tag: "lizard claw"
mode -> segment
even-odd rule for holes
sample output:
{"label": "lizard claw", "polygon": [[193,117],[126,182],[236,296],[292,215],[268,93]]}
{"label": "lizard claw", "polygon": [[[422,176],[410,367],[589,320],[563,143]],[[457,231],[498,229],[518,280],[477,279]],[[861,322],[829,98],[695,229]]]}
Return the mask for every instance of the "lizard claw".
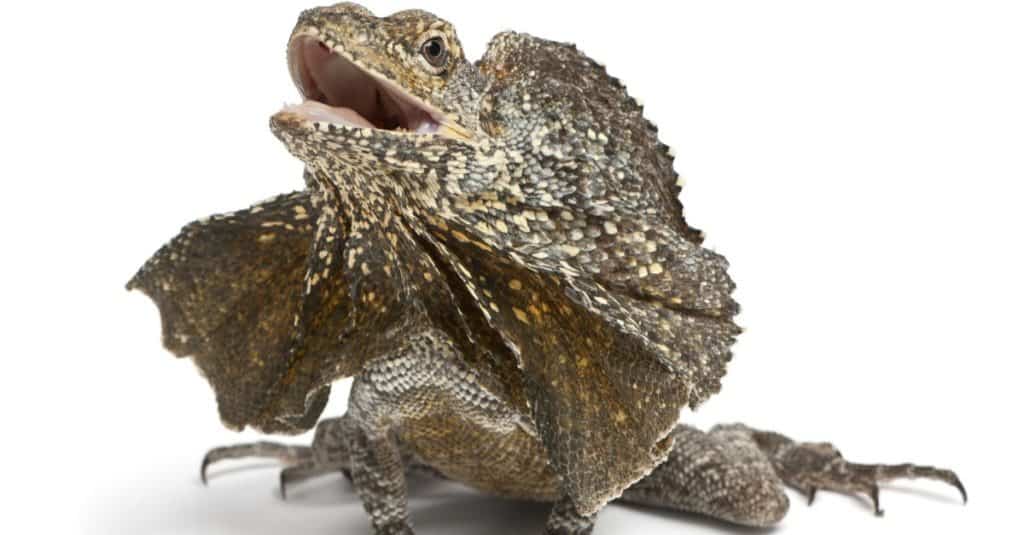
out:
{"label": "lizard claw", "polygon": [[282,499],[286,501],[287,497],[286,489],[289,485],[329,473],[337,471],[337,467],[330,465],[324,466],[318,465],[313,461],[306,461],[282,469],[279,474],[279,486]]}
{"label": "lizard claw", "polygon": [[217,448],[212,449],[205,454],[202,460],[200,470],[200,480],[204,485],[208,485],[208,473],[209,467],[224,460],[248,458],[270,458],[279,460],[289,465],[294,465],[309,462],[312,458],[312,451],[309,447],[301,446],[292,446],[269,442],[258,442]]}
{"label": "lizard claw", "polygon": [[208,452],[203,458],[201,465],[200,472],[200,480],[204,486],[208,486],[207,470],[211,462],[210,453]]}
{"label": "lizard claw", "polygon": [[874,505],[875,515],[880,517],[884,515],[884,511],[880,507],[880,487],[876,484],[872,484],[870,487],[870,497]]}
{"label": "lizard claw", "polygon": [[968,501],[968,497],[967,492],[959,477],[952,473],[952,479],[950,483],[956,488],[957,488],[961,495],[963,503],[966,505]]}

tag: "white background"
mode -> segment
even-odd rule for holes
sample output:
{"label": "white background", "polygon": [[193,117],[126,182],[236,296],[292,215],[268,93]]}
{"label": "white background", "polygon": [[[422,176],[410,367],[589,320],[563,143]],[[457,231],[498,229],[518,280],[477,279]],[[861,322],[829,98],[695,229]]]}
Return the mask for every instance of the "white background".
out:
{"label": "white background", "polygon": [[[747,333],[741,339],[722,393],[685,420],[702,425],[739,420],[809,440],[832,440],[853,460],[933,463],[957,468],[971,493],[971,504],[960,506],[953,490],[927,482],[886,484],[882,496],[886,518],[874,518],[863,501],[826,493],[809,509],[795,494],[790,514],[776,533],[1005,533],[1018,529],[1020,370],[1022,183],[1024,174],[1024,17],[1020,3],[976,1],[738,2],[446,2],[373,2],[379,14],[417,5],[455,22],[468,53],[478,58],[491,34],[511,28],[578,44],[628,84],[679,156],[675,166],[690,181],[682,197],[689,217],[732,262]],[[126,294],[122,285],[157,247],[192,219],[301,187],[300,168],[266,129],[267,119],[284,101],[297,98],[284,65],[284,43],[303,2],[81,2],[12,3],[0,9],[2,233],[3,417],[2,456],[5,462],[0,530],[5,533],[312,534],[367,533],[367,522],[350,488],[335,477],[295,487],[288,503],[276,498],[274,467],[218,473],[207,490],[197,482],[198,462],[206,447],[255,438],[221,429],[209,390],[188,361],[176,360],[160,348],[157,310],[140,294]],[[455,486],[414,483],[413,517],[423,534],[540,533],[545,508],[483,497]],[[715,522],[613,506],[601,516],[596,533],[750,533]],[[344,411],[346,388],[337,388],[327,415]]]}

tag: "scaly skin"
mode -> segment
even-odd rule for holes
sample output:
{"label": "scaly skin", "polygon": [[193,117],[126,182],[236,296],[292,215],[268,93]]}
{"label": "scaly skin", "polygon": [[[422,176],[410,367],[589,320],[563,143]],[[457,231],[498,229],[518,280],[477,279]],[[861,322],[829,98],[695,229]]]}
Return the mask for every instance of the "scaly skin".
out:
{"label": "scaly skin", "polygon": [[467,62],[452,26],[427,12],[407,11],[380,19],[353,3],[303,12],[288,44],[290,72],[307,102],[274,115],[270,127],[291,153],[306,163],[306,190],[193,224],[155,255],[128,285],[149,294],[162,310],[165,346],[180,356],[193,356],[216,392],[221,418],[227,426],[291,434],[313,427],[320,415],[334,379],[356,376],[347,415],[321,422],[312,448],[291,448],[265,443],[213,450],[202,467],[226,457],[269,456],[287,460],[282,483],[340,469],[349,474],[378,534],[412,533],[403,474],[415,466],[495,494],[554,502],[547,533],[589,534],[596,512],[614,498],[700,512],[742,524],[770,525],[788,509],[782,481],[810,493],[820,488],[877,495],[876,482],[893,477],[931,476],[961,486],[953,473],[922,467],[872,467],[848,464],[828,449],[735,425],[704,432],[675,424],[681,407],[695,407],[718,390],[738,330],[725,258],[700,246],[704,235],[684,222],[671,155],[624,86],[574,47],[515,33],[498,34],[479,63]]}

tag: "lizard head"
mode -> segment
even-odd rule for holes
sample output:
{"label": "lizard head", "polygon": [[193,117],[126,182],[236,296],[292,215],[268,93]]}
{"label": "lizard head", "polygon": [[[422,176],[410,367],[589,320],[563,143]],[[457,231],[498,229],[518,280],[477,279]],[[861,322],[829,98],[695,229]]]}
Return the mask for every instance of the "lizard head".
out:
{"label": "lizard head", "polygon": [[[360,151],[340,150],[353,143],[366,146],[375,139],[390,147],[407,143],[427,143],[438,139],[467,143],[475,138],[470,128],[475,122],[471,113],[467,113],[463,104],[473,100],[465,76],[475,69],[465,59],[461,45],[451,24],[424,11],[410,10],[379,18],[363,7],[352,3],[344,3],[333,6],[311,9],[301,15],[289,41],[288,60],[291,76],[305,101],[301,104],[287,107],[272,118],[272,129],[298,157],[307,161],[313,156],[322,156],[324,142],[338,144],[333,152],[343,152],[356,159]],[[310,143],[309,134],[319,132],[318,143]]]}

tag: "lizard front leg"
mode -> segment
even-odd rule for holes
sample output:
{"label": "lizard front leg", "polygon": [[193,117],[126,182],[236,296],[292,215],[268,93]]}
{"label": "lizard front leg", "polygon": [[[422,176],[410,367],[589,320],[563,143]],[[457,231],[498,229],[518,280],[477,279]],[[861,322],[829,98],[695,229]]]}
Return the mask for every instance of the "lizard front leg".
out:
{"label": "lizard front leg", "polygon": [[352,455],[352,482],[370,518],[375,535],[409,535],[413,533],[409,520],[407,488],[401,455],[397,446],[387,429],[377,428],[366,429],[357,427],[348,432],[349,445]]}
{"label": "lizard front leg", "polygon": [[394,436],[403,420],[432,410],[423,400],[422,392],[437,388],[446,381],[459,376],[450,370],[455,354],[447,339],[432,331],[410,337],[394,354],[369,362],[354,380],[349,401],[349,411],[341,418],[320,422],[312,447],[299,447],[267,442],[217,448],[206,455],[203,462],[202,475],[204,479],[208,466],[222,460],[249,457],[276,458],[288,464],[281,474],[282,488],[285,483],[333,470],[340,470],[349,477],[369,516],[375,535],[413,534],[409,519],[405,472],[407,467]]}

